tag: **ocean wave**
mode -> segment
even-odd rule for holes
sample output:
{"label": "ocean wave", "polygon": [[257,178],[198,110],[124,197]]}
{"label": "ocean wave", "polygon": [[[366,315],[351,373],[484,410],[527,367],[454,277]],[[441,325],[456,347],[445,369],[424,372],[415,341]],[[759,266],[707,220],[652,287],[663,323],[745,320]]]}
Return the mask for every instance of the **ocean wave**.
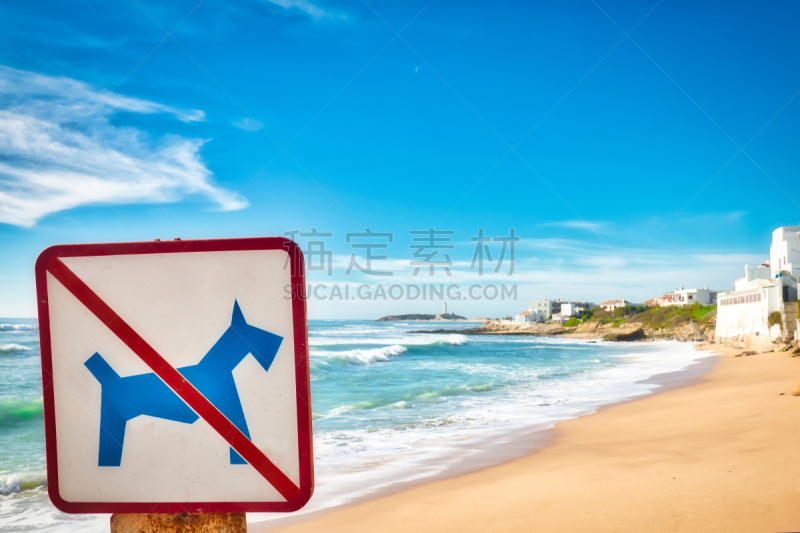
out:
{"label": "ocean wave", "polygon": [[23,351],[27,351],[30,349],[20,344],[11,343],[9,344],[0,344],[0,354],[13,353]]}
{"label": "ocean wave", "polygon": [[0,400],[0,422],[4,422],[13,419],[28,419],[37,418],[43,416],[43,402],[42,398],[32,400],[28,399],[23,400],[17,399],[6,399]]}
{"label": "ocean wave", "polygon": [[406,347],[399,345],[392,345],[392,346],[370,349],[358,349],[340,352],[334,355],[333,358],[343,360],[351,364],[367,364],[377,362],[385,362],[389,361],[391,357],[397,356],[407,351]]}
{"label": "ocean wave", "polygon": [[0,495],[7,496],[14,493],[30,490],[40,487],[46,486],[47,481],[45,472],[37,473],[17,473],[5,475],[0,475]]}
{"label": "ocean wave", "polygon": [[467,336],[459,334],[452,334],[434,344],[446,344],[456,346],[467,344],[469,340]]}
{"label": "ocean wave", "polygon": [[320,419],[333,417],[356,411],[362,411],[380,408],[399,409],[411,408],[416,404],[432,403],[445,401],[448,397],[453,397],[490,392],[497,389],[491,384],[480,384],[476,385],[466,385],[458,387],[446,387],[442,389],[425,391],[409,394],[395,395],[391,397],[382,397],[356,402],[350,405],[345,405],[334,408],[326,413],[312,415],[313,419]]}
{"label": "ocean wave", "polygon": [[466,335],[458,334],[441,335],[435,334],[415,334],[411,335],[392,335],[380,337],[365,335],[353,335],[342,337],[324,337],[312,338],[309,343],[313,354],[318,355],[339,348],[372,345],[368,348],[360,348],[361,350],[374,349],[371,347],[385,345],[392,346],[403,346],[409,349],[422,350],[433,348],[441,348],[445,346],[461,346],[470,343],[470,339]]}
{"label": "ocean wave", "polygon": [[35,331],[39,330],[38,325],[22,324],[0,324],[0,331]]}

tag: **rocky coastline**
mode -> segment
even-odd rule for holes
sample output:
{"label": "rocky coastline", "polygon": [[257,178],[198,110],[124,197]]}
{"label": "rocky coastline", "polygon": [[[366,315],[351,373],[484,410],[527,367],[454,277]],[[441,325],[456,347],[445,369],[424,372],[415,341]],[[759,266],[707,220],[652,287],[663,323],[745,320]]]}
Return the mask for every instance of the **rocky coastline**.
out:
{"label": "rocky coastline", "polygon": [[671,339],[690,342],[707,342],[713,335],[713,320],[707,320],[701,325],[693,321],[667,327],[653,328],[645,324],[631,320],[622,323],[595,321],[589,321],[577,326],[565,327],[555,324],[531,323],[513,323],[502,321],[486,321],[480,327],[465,329],[441,329],[416,331],[415,333],[450,334],[528,336],[539,336],[596,339],[625,342],[640,341],[667,340]]}

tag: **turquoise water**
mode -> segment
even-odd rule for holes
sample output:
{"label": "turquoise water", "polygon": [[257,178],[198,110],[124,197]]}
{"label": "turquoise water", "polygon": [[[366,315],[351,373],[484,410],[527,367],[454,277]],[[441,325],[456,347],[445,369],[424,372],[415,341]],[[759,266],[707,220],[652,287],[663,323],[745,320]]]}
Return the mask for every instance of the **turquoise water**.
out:
{"label": "turquoise water", "polygon": [[[534,430],[547,428],[557,421],[591,412],[602,405],[648,393],[656,386],[640,382],[657,374],[684,369],[701,355],[689,345],[673,342],[628,344],[545,338],[419,334],[414,330],[440,328],[442,323],[393,323],[350,321],[311,321],[309,329],[311,361],[316,491],[305,512],[340,504],[427,477],[502,460],[509,455],[504,452]],[[46,496],[40,358],[36,320],[0,320],[0,512],[1,531],[108,531],[108,516],[68,516],[54,509]],[[248,520],[270,519],[274,516],[253,514]],[[467,328],[475,324],[458,323],[447,328]]]}
{"label": "turquoise water", "polygon": [[42,419],[43,413],[39,355],[38,329],[36,320],[11,320],[0,319],[0,374],[3,383],[0,389],[0,473],[4,475],[0,480],[0,494],[5,495],[18,490],[19,482],[8,478],[7,474],[40,474],[44,463],[44,435]]}

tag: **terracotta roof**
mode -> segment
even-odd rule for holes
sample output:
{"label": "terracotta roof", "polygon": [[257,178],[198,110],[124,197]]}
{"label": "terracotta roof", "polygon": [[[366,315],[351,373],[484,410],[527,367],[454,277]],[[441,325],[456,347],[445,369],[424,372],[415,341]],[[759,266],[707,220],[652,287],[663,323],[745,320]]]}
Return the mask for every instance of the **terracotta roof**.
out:
{"label": "terracotta roof", "polygon": [[527,310],[518,314],[517,316],[522,316],[531,314],[531,311]]}
{"label": "terracotta roof", "polygon": [[628,304],[632,303],[625,300],[619,299],[621,300],[610,300],[602,303],[601,306],[606,305],[624,304]]}

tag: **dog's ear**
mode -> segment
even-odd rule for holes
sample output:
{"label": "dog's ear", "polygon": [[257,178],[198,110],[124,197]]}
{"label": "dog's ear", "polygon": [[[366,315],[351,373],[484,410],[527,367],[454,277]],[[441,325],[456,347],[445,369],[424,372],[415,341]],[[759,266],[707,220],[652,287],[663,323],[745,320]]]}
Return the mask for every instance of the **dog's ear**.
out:
{"label": "dog's ear", "polygon": [[236,327],[242,327],[247,325],[244,317],[237,300],[235,300],[232,317],[231,326],[235,328]]}

